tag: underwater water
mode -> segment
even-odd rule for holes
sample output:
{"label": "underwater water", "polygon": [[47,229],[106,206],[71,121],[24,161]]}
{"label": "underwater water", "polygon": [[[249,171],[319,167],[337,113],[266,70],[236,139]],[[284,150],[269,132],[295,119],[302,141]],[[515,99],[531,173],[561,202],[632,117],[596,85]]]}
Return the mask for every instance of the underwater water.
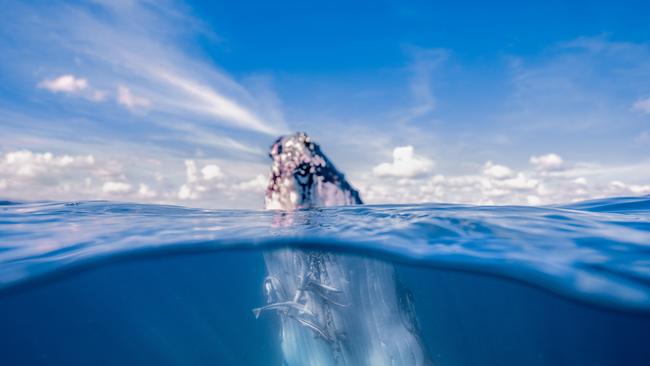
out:
{"label": "underwater water", "polygon": [[[266,270],[264,256],[291,248],[335,255],[344,258],[369,258],[390,264],[401,286],[409,292],[421,339],[429,363],[439,365],[650,365],[650,197],[619,197],[551,207],[480,206],[442,204],[406,205],[371,205],[312,209],[292,212],[268,211],[230,211],[95,201],[67,203],[0,203],[0,365],[283,365],[278,314],[269,311],[256,318],[252,310],[266,304],[263,286]],[[372,309],[352,309],[362,316]]]}

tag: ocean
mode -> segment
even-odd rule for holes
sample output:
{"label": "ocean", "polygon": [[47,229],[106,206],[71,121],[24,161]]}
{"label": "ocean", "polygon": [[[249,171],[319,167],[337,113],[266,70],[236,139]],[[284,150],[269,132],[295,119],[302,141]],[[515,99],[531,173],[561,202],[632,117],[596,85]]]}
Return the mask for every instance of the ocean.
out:
{"label": "ocean", "polygon": [[[97,201],[71,202],[0,202],[0,365],[283,365],[277,312],[264,312],[257,319],[252,310],[264,305],[265,254],[290,248],[352,258],[369,258],[391,264],[402,288],[408,289],[421,340],[431,365],[650,365],[650,196],[609,198],[564,205],[538,207],[441,204],[397,205],[369,205],[280,211],[210,210],[173,206]],[[362,316],[368,309],[352,309]]]}

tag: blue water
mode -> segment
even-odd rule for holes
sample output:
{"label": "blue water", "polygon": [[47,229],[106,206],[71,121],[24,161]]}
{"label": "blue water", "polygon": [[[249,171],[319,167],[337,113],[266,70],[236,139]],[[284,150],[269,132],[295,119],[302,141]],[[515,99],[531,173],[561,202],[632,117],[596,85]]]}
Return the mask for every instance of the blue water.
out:
{"label": "blue water", "polygon": [[291,246],[356,256],[372,256],[395,264],[400,283],[412,293],[417,319],[428,354],[434,365],[649,365],[650,359],[650,197],[606,199],[552,207],[480,206],[442,204],[361,206],[313,209],[293,212],[205,210],[181,207],[96,201],[90,202],[0,203],[0,365],[147,365],[282,365],[282,357],[278,342],[278,318],[271,313],[256,320],[250,310],[265,303],[261,285],[265,276],[263,252]]}

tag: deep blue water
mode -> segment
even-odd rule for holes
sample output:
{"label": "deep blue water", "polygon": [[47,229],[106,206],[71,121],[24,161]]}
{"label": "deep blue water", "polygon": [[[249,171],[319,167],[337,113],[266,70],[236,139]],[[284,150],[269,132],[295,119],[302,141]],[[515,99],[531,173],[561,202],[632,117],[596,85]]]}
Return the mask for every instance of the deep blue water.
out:
{"label": "deep blue water", "polygon": [[412,292],[415,311],[428,354],[435,365],[650,365],[650,197],[605,199],[555,207],[477,206],[443,204],[362,206],[314,209],[293,212],[205,210],[180,207],[107,202],[41,203],[0,202],[0,365],[282,365],[282,357],[278,343],[278,319],[273,313],[256,320],[250,310],[265,303],[261,285],[265,276],[263,252],[289,246],[336,252],[346,256],[370,256],[394,263],[400,282]]}

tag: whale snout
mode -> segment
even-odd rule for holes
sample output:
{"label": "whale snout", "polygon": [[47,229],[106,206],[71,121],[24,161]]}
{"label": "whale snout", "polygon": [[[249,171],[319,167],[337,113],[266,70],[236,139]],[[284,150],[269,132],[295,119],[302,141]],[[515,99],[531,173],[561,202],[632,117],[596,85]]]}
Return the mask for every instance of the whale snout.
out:
{"label": "whale snout", "polygon": [[320,147],[305,132],[299,132],[295,134],[280,137],[273,143],[269,151],[272,162],[271,172],[267,188],[265,204],[267,208],[274,208],[291,209],[312,207],[322,205],[351,204],[358,204],[362,203],[357,192],[345,179],[344,175],[338,171],[323,153]]}

